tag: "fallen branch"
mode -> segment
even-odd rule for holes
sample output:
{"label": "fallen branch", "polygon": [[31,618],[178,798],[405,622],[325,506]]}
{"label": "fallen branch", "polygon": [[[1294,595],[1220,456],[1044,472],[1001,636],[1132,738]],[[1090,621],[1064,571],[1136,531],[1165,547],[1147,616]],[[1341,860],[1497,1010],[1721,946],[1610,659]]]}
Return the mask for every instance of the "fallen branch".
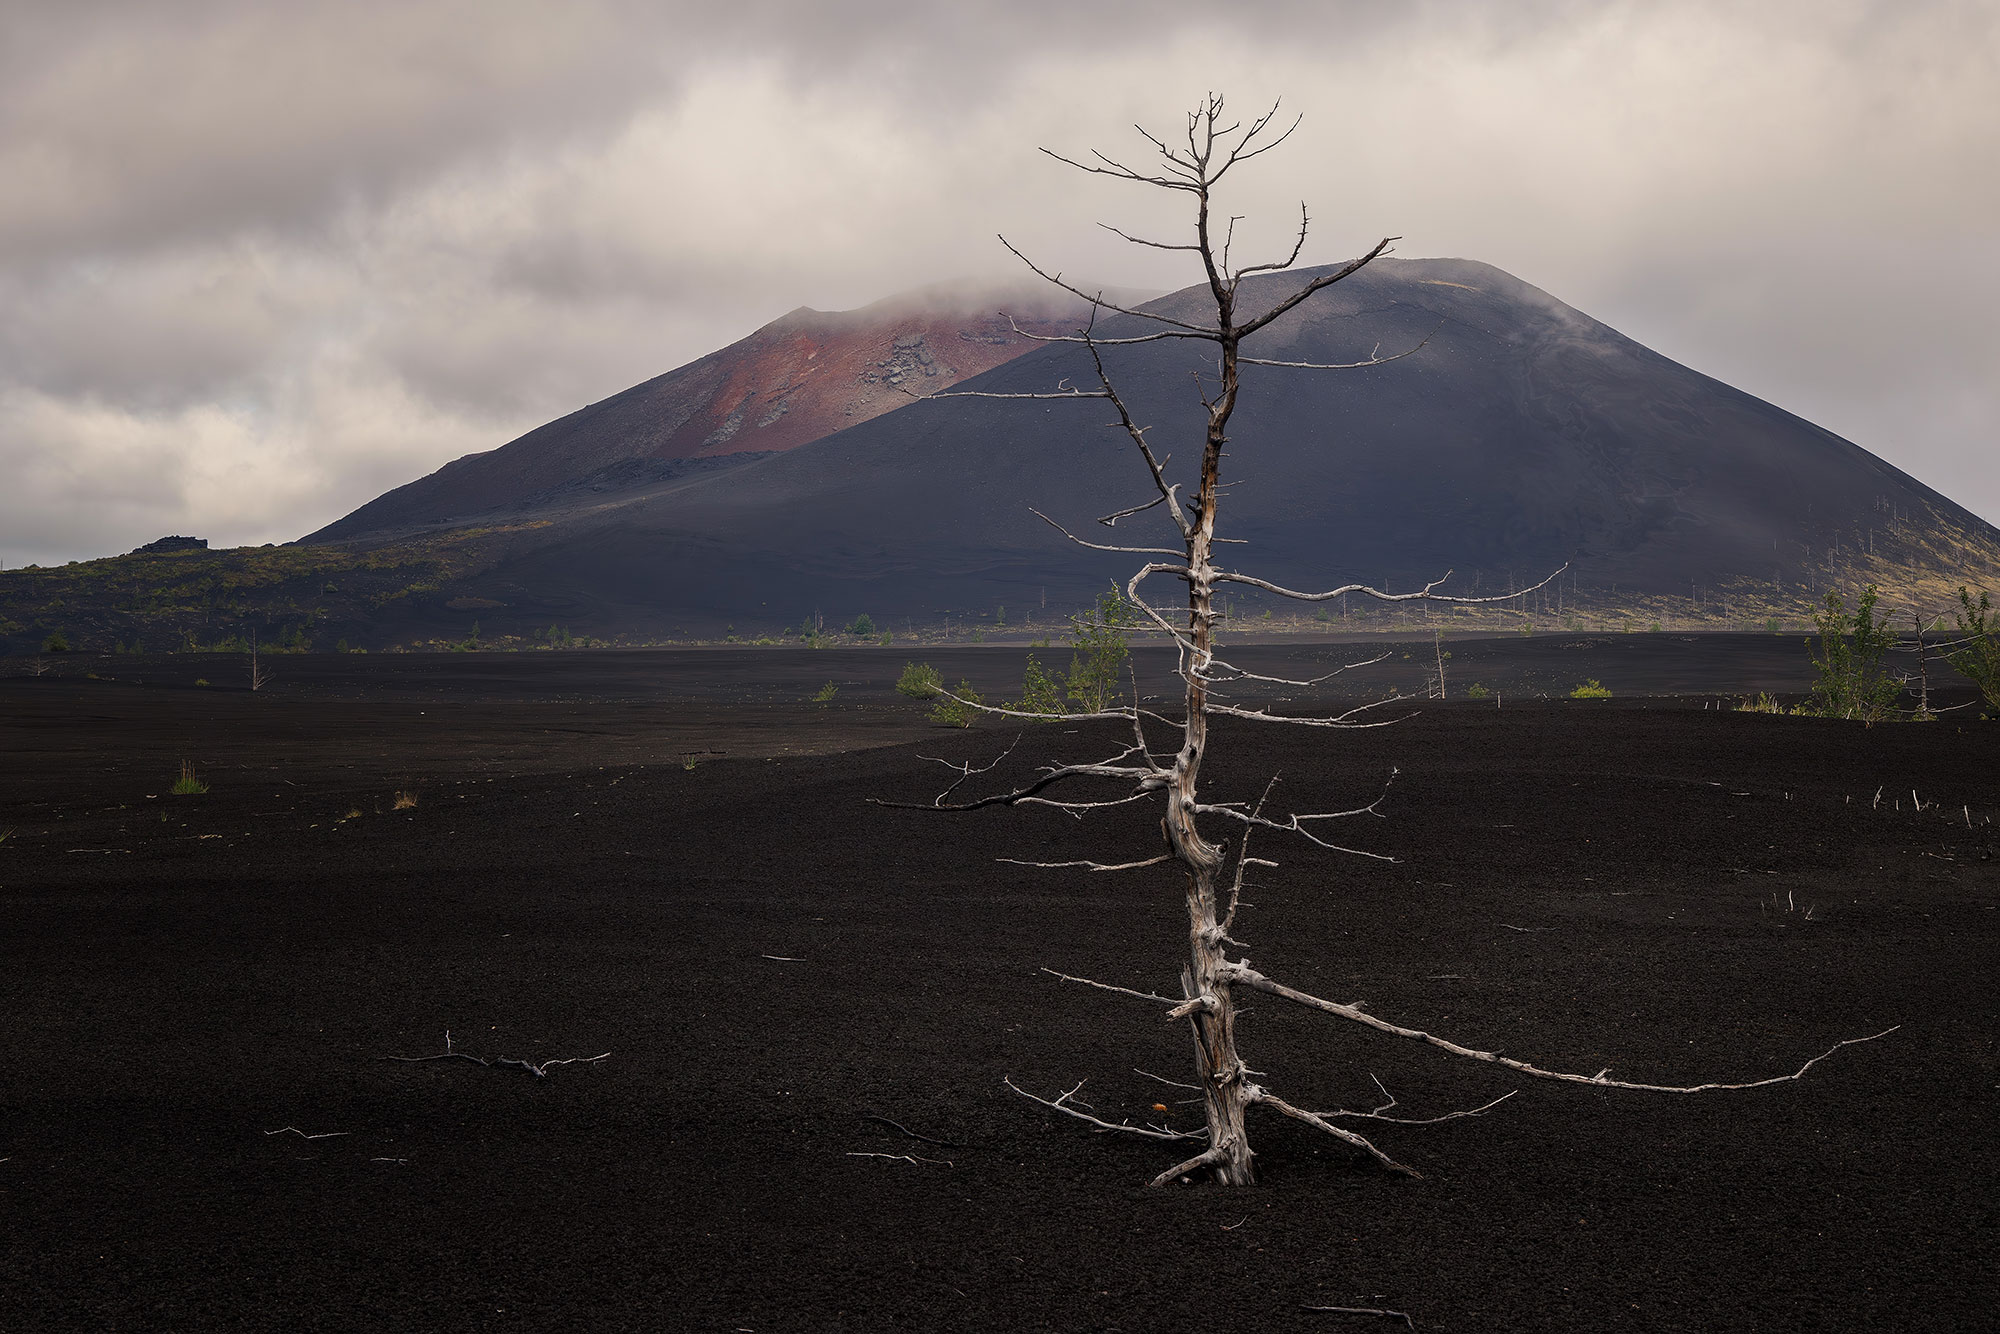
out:
{"label": "fallen branch", "polygon": [[1340,1004],[1319,998],[1274,981],[1244,963],[1230,964],[1222,972],[1227,980],[1400,1037],[1420,1041],[1465,1058],[1500,1065],[1533,1077],[1592,1086],[1677,1094],[1751,1089],[1798,1080],[1811,1068],[1846,1046],[1873,1041],[1900,1029],[1900,1024],[1870,1036],[1843,1040],[1809,1060],[1792,1073],[1739,1083],[1708,1082],[1689,1086],[1671,1086],[1609,1079],[1609,1066],[1592,1076],[1548,1070],[1492,1052],[1470,1048],[1422,1030],[1403,1027],[1367,1014],[1359,1004]]}
{"label": "fallen branch", "polygon": [[586,1058],[568,1058],[552,1059],[537,1063],[518,1058],[484,1058],[454,1048],[449,1030],[445,1033],[446,1051],[432,1055],[413,1057],[389,1055],[379,1059],[407,1063],[417,1063],[453,1059],[462,1059],[486,1068],[505,1067],[523,1069],[538,1078],[546,1078],[549,1070],[555,1067],[576,1063],[595,1063],[609,1057],[609,1052]]}
{"label": "fallen branch", "polygon": [[923,1158],[911,1155],[899,1155],[875,1152],[849,1151],[846,1156],[878,1158],[909,1162],[915,1165],[931,1164],[936,1165],[955,1166],[951,1161]]}
{"label": "fallen branch", "polygon": [[877,1114],[863,1114],[863,1119],[880,1123],[888,1126],[911,1138],[924,1142],[946,1147],[970,1149],[976,1146],[933,1138],[911,1130],[897,1122]]}
{"label": "fallen branch", "polygon": [[[1153,1139],[1173,1141],[1206,1137],[1207,1131],[1175,1131],[1158,1127],[1138,1126],[1127,1123],[1112,1123],[1093,1116],[1071,1101],[1083,1085],[1082,1081],[1054,1099],[1047,1099],[1031,1093],[1012,1083],[1010,1076],[1003,1076],[1003,1083],[1010,1089],[1025,1098],[1093,1125],[1101,1132],[1125,1132]],[[1162,1175],[1169,1179],[1180,1168]]]}
{"label": "fallen branch", "polygon": [[1411,1329],[1415,1328],[1412,1318],[1405,1312],[1394,1310],[1375,1308],[1361,1308],[1341,1306],[1322,1306],[1302,1305],[1300,1309],[1305,1312],[1322,1313],[1335,1313],[1367,1316],[1401,1321]]}

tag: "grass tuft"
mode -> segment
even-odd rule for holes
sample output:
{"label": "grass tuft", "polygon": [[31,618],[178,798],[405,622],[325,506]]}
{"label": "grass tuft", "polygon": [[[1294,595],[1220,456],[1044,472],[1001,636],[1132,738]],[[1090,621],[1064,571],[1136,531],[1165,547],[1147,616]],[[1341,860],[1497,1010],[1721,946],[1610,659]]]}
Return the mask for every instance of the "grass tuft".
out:
{"label": "grass tuft", "polygon": [[209,785],[197,778],[192,762],[183,760],[180,775],[171,786],[169,790],[172,795],[199,795],[209,792]]}
{"label": "grass tuft", "polygon": [[401,789],[395,793],[392,809],[401,810],[415,808],[418,804],[418,799],[413,790]]}

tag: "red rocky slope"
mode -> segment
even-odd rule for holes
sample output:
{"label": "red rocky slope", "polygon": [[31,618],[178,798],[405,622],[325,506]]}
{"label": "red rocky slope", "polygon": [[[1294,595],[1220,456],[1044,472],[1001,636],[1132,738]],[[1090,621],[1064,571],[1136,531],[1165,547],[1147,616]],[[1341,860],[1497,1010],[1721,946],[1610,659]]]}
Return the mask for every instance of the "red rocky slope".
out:
{"label": "red rocky slope", "polygon": [[722,350],[536,429],[497,449],[461,458],[434,473],[384,495],[305,540],[328,540],[407,531],[446,521],[527,508],[571,491],[599,489],[591,479],[670,469],[681,460],[690,471],[725,455],[789,450],[908,404],[912,395],[925,395],[1002,364],[1039,345],[1012,327],[1043,335],[1074,331],[1085,308],[1061,292],[930,288],[841,313],[800,308]]}

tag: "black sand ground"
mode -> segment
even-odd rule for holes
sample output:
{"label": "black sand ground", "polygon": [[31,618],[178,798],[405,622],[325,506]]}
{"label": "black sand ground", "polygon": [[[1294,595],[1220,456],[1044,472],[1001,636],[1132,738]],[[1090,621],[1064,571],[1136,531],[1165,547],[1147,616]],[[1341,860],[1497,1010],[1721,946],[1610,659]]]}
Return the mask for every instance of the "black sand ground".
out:
{"label": "black sand ground", "polygon": [[[1311,1305],[1397,1308],[1421,1330],[1968,1330],[1993,1328],[1997,1300],[1995,939],[2000,937],[2000,727],[1969,721],[1878,728],[1708,710],[1696,699],[1543,700],[1517,675],[1501,703],[1431,705],[1403,726],[1341,735],[1222,725],[1211,770],[1218,796],[1251,796],[1273,770],[1297,804],[1353,804],[1400,767],[1383,819],[1350,832],[1393,865],[1282,845],[1241,931],[1259,968],[1304,988],[1542,1063],[1653,1082],[1779,1075],[1843,1039],[1898,1028],[1769,1089],[1679,1097],[1536,1084],[1262,999],[1243,1025],[1246,1054],[1272,1088],[1307,1106],[1374,1106],[1376,1076],[1418,1117],[1518,1094],[1483,1118],[1376,1131],[1424,1180],[1401,1180],[1291,1122],[1253,1121],[1262,1185],[1144,1187],[1172,1146],[1096,1134],[1007,1093],[1002,1075],[1047,1095],[1088,1077],[1083,1096],[1113,1120],[1189,1096],[1133,1072],[1186,1076],[1187,1039],[1142,1002],[1057,981],[1041,967],[1172,990],[1184,925],[1169,877],[1030,870],[994,860],[1149,852],[1147,815],[992,811],[953,817],[870,805],[933,791],[938,757],[990,757],[1012,732],[939,732],[885,688],[901,657],[863,654],[828,709],[799,701],[841,661],[831,654],[285,660],[267,693],[191,685],[234,664],[106,660],[0,686],[0,992],[0,1329],[516,1328],[709,1330],[1379,1328]],[[1695,695],[1758,687],[1744,644],[1687,645],[1678,688]],[[1113,733],[1031,731],[1003,772],[1100,750]],[[534,1077],[516,1068],[383,1060],[443,1051],[447,1029],[459,1051],[535,1060],[610,1055]],[[1579,649],[1534,670],[1620,686],[1615,659]],[[938,664],[1001,681],[1019,662],[995,650]],[[183,757],[213,784],[196,798],[166,792]]]}

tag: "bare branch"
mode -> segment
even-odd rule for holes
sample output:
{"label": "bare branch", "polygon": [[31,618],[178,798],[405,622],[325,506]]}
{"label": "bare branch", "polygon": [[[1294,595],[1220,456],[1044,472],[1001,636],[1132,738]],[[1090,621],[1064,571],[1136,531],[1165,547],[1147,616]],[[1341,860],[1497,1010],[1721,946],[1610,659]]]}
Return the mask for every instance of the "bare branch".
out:
{"label": "bare branch", "polygon": [[1168,499],[1167,495],[1162,495],[1142,504],[1099,517],[1096,521],[1102,526],[1115,527],[1118,520],[1145,512],[1160,505]]}
{"label": "bare branch", "polygon": [[[1014,331],[1023,337],[1037,342],[1082,344],[1094,341],[1100,347],[1125,346],[1171,339],[1205,339],[1213,341],[1213,337],[1205,331],[1195,332],[1170,329],[1135,336],[1091,339],[1080,334],[1043,334],[1022,328],[1015,324]],[[939,397],[938,393],[918,397]]]}
{"label": "bare branch", "polygon": [[550,1069],[573,1063],[594,1063],[609,1058],[610,1052],[587,1058],[567,1058],[547,1060],[537,1063],[517,1058],[484,1058],[453,1048],[450,1032],[446,1031],[446,1051],[437,1054],[417,1057],[385,1056],[380,1059],[405,1063],[417,1063],[453,1059],[465,1060],[483,1067],[507,1067],[525,1070],[538,1078],[545,1078]]}
{"label": "bare branch", "polygon": [[1386,237],[1366,254],[1350,262],[1334,273],[1316,278],[1264,314],[1236,327],[1235,332],[1239,340],[1257,332],[1319,291],[1350,276],[1377,258],[1392,252],[1390,246],[1401,237]]}
{"label": "bare branch", "polygon": [[1102,167],[1080,162],[1042,147],[1039,151],[1058,161],[1087,173],[1110,176],[1163,188],[1197,192],[1199,187],[1189,180],[1147,176],[1104,158],[1109,166]]}
{"label": "bare branch", "polygon": [[1399,1310],[1327,1305],[1323,1306],[1301,1305],[1300,1310],[1311,1313],[1333,1313],[1366,1316],[1384,1319],[1400,1320],[1410,1329],[1415,1330],[1414,1322],[1408,1313]]}
{"label": "bare branch", "polygon": [[1020,1088],[1011,1081],[1011,1077],[1003,1076],[1003,1084],[1024,1098],[1089,1123],[1102,1132],[1123,1132],[1158,1140],[1174,1141],[1205,1138],[1206,1131],[1176,1131],[1150,1126],[1137,1126],[1127,1123],[1112,1123],[1096,1117],[1069,1102],[1083,1085],[1081,1081],[1071,1089],[1053,1099],[1043,1098]]}
{"label": "bare branch", "polygon": [[1202,336],[1220,340],[1220,332],[1157,313],[1125,307],[1103,300],[1101,292],[1094,295],[1064,281],[1059,274],[1052,275],[1042,269],[1003,237],[999,237],[1002,244],[1037,275],[1046,281],[1091,303],[1093,309],[1106,309],[1172,326]]}
{"label": "bare branch", "polygon": [[1088,860],[1075,860],[1056,862],[1040,862],[1011,858],[997,858],[998,862],[1040,869],[1084,868],[1096,873],[1141,869],[1175,861],[1171,854],[1162,854],[1147,860],[1117,864],[1106,864]]}
{"label": "bare branch", "polygon": [[1054,520],[1031,506],[1029,510],[1077,545],[1096,550],[1116,553],[1149,554],[1171,556],[1179,556],[1183,553],[1171,549],[1151,547],[1129,547],[1094,543],[1078,537]]}
{"label": "bare branch", "polygon": [[[1342,665],[1327,673],[1309,679],[1297,680],[1276,677],[1250,672],[1218,657],[1212,657],[1207,670],[1202,673],[1202,679],[1213,684],[1229,684],[1242,679],[1292,687],[1307,688],[1318,685],[1348,671],[1380,663],[1391,656],[1391,651],[1385,651],[1372,658]],[[1218,667],[1229,674],[1220,677],[1216,673]]]}
{"label": "bare branch", "polygon": [[[1061,400],[1103,398],[1110,396],[1102,391],[1086,391],[1072,387],[1062,388],[1069,382],[1062,380],[1057,391],[1048,393],[953,390],[940,390],[927,394],[917,394],[910,390],[899,386],[900,392],[917,401],[971,397],[997,399],[1042,400]],[[1076,341],[1068,339],[1051,339],[1046,341]]]}
{"label": "bare branch", "polygon": [[[1012,744],[1000,758],[979,769],[938,761],[961,771],[961,778],[929,804],[900,802],[871,798],[871,803],[892,808],[967,811],[995,805],[1036,804],[1075,810],[1097,809],[1144,798],[1164,785],[1165,775],[1149,761],[1145,767],[1122,763],[1136,754],[1144,754],[1142,747],[1129,747],[1106,762],[1072,764],[1047,767],[1036,781],[1008,792],[960,803],[948,803],[945,799],[971,775],[990,771],[1015,748]],[[1060,802],[1037,796],[1055,783],[1078,777],[1118,778],[1138,783],[1140,789],[1131,796],[1114,801],[1082,803]],[[1107,714],[1075,715],[1080,718],[1129,716],[1123,711]]]}
{"label": "bare branch", "polygon": [[848,1151],[846,1156],[877,1158],[908,1162],[914,1165],[944,1165],[948,1167],[955,1166],[951,1161],[925,1158],[916,1156],[863,1151]]}
{"label": "bare branch", "polygon": [[1220,1163],[1223,1159],[1223,1155],[1217,1148],[1212,1148],[1170,1168],[1153,1178],[1149,1184],[1153,1187],[1160,1187],[1203,1168]]}
{"label": "bare branch", "polygon": [[1040,971],[1063,980],[1086,985],[1134,997],[1139,999],[1160,1002],[1177,1008],[1184,1000],[1151,993],[1147,993],[1082,977],[1069,975],[1044,966]]}
{"label": "bare branch", "polygon": [[1391,1171],[1421,1180],[1421,1173],[1394,1160],[1364,1137],[1333,1124],[1320,1115],[1296,1107],[1266,1090],[1254,1087],[1250,1094],[1251,1101],[1266,1105],[1286,1116],[1310,1125],[1365,1152]]}
{"label": "bare branch", "polygon": [[1356,707],[1345,714],[1323,718],[1316,718],[1274,714],[1264,710],[1243,709],[1235,706],[1207,703],[1204,707],[1204,713],[1239,717],[1256,721],[1290,725],[1339,729],[1363,729],[1391,726],[1406,720],[1415,714],[1374,722],[1355,722],[1350,720],[1352,714],[1398,701],[1395,696]]}
{"label": "bare branch", "polygon": [[[1245,829],[1239,846],[1236,872],[1229,892],[1226,911],[1214,932],[1217,944],[1228,940],[1239,906],[1246,868],[1252,864],[1274,869],[1277,864],[1267,860],[1251,858],[1248,854],[1253,826]],[[1254,818],[1260,818],[1263,808],[1279,780],[1275,773],[1268,781],[1265,789],[1251,813]]]}
{"label": "bare branch", "polygon": [[1433,591],[1450,578],[1452,570],[1425,585],[1421,590],[1402,594],[1391,594],[1360,583],[1344,585],[1324,592],[1310,593],[1292,590],[1258,578],[1231,571],[1216,570],[1213,577],[1218,582],[1238,583],[1261,588],[1293,600],[1308,602],[1325,602],[1353,592],[1384,602],[1431,601],[1452,605],[1477,605],[1511,601],[1546,586],[1568,570],[1566,563],[1537,583],[1509,594],[1489,597],[1463,597],[1437,594]]}
{"label": "bare branch", "polygon": [[1334,1003],[1296,990],[1268,978],[1245,963],[1235,963],[1226,969],[1230,981],[1362,1024],[1388,1034],[1423,1042],[1464,1058],[1500,1065],[1534,1077],[1599,1087],[1678,1094],[1750,1089],[1798,1080],[1815,1065],[1849,1045],[1873,1041],[1899,1030],[1900,1024],[1866,1037],[1844,1040],[1811,1059],[1791,1073],[1738,1083],[1709,1082],[1686,1086],[1671,1086],[1609,1079],[1609,1068],[1590,1076],[1548,1070],[1492,1052],[1476,1050],[1423,1031],[1399,1026],[1366,1013],[1359,1005]]}
{"label": "bare branch", "polygon": [[911,1130],[895,1121],[877,1114],[863,1114],[863,1119],[877,1122],[891,1127],[909,1137],[924,1142],[946,1147],[970,1149],[976,1147],[968,1144],[937,1139]]}
{"label": "bare branch", "polygon": [[1227,170],[1240,162],[1247,161],[1279,146],[1291,137],[1303,120],[1302,113],[1283,131],[1275,138],[1253,149],[1249,146],[1273,120],[1279,108],[1279,102],[1274,102],[1270,111],[1256,120],[1235,148],[1228,155],[1222,166],[1209,179],[1211,184],[1220,180]]}
{"label": "bare branch", "polygon": [[1145,439],[1146,429],[1136,424],[1123,400],[1117,392],[1104,366],[1097,343],[1093,340],[1095,315],[1085,335],[1094,366],[1106,394],[1118,412],[1120,423],[1141,455],[1177,529],[1185,541],[1191,538],[1193,529],[1183,512],[1175,493],[1177,489],[1165,480],[1164,462],[1155,456]]}
{"label": "bare branch", "polygon": [[971,761],[954,762],[937,757],[917,757],[951,768],[960,774],[960,778],[936,798],[937,803],[944,801],[964,782],[971,777],[988,772],[999,766],[1018,746],[1024,734],[1018,734],[1013,742],[995,758],[984,766],[974,766]]}
{"label": "bare branch", "polygon": [[1301,219],[1294,247],[1285,260],[1249,266],[1236,271],[1231,280],[1232,291],[1242,278],[1252,273],[1287,270],[1292,267],[1301,253],[1309,230],[1309,218],[1306,204],[1301,200],[1300,211]]}
{"label": "bare branch", "polygon": [[1379,356],[1379,343],[1369,359],[1353,363],[1316,363],[1283,361],[1241,356],[1238,364],[1285,368],[1316,370],[1343,370],[1364,369],[1388,364],[1420,352],[1444,325],[1441,320],[1438,325],[1417,344],[1402,352],[1386,357]]}
{"label": "bare branch", "polygon": [[1136,245],[1171,251],[1196,251],[1200,248],[1195,244],[1166,243],[1133,236],[1110,224],[1098,223],[1100,227],[1128,242]]}
{"label": "bare branch", "polygon": [[1412,1125],[1430,1125],[1482,1115],[1515,1095],[1519,1090],[1512,1091],[1476,1108],[1451,1112],[1428,1118],[1407,1118],[1386,1116],[1382,1114],[1400,1103],[1372,1073],[1370,1077],[1386,1101],[1367,1112],[1344,1110],[1319,1113],[1329,1119],[1340,1118],[1371,1119],[1393,1124]]}

